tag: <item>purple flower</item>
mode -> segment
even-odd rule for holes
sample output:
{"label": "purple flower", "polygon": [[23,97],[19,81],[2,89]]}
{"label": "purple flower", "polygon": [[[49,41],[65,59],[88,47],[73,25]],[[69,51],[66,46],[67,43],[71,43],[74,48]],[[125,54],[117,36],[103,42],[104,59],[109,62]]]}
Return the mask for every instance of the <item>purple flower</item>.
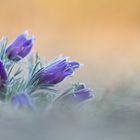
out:
{"label": "purple flower", "polygon": [[60,99],[58,96],[59,101],[61,101],[65,103],[67,103],[76,104],[89,99],[93,97],[91,93],[91,90],[87,88],[86,88],[84,84],[81,84],[77,85],[73,92],[71,92],[68,94],[61,95]]}
{"label": "purple flower", "polygon": [[3,62],[0,60],[0,87],[3,86],[3,85],[8,79],[7,73],[4,66]]}
{"label": "purple flower", "polygon": [[78,62],[72,61],[73,62],[69,61],[68,61],[66,57],[62,58],[56,61],[48,66],[47,66],[43,68],[38,72],[34,75],[33,82],[34,84],[37,80],[37,85],[44,85],[46,86],[57,84],[64,80],[66,77],[71,76],[74,74],[75,69],[80,67],[80,64]]}
{"label": "purple flower", "polygon": [[32,102],[31,98],[28,94],[24,93],[18,95],[16,95],[12,97],[11,101],[14,106],[25,107],[31,107],[32,106]]}
{"label": "purple flower", "polygon": [[6,54],[9,59],[14,61],[18,61],[20,60],[29,54],[32,48],[35,38],[32,36],[30,38],[27,31],[25,32],[20,35],[8,46],[6,50]]}

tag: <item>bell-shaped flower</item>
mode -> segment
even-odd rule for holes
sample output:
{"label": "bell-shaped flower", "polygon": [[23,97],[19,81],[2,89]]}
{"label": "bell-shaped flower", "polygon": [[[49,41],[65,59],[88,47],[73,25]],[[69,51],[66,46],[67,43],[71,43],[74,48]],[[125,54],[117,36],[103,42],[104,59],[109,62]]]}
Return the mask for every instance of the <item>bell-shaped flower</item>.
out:
{"label": "bell-shaped flower", "polygon": [[61,97],[57,97],[59,98],[55,100],[58,102],[62,102],[67,104],[71,103],[69,104],[75,104],[80,103],[89,99],[93,97],[92,93],[91,95],[91,90],[87,88],[86,87],[84,84],[80,84],[75,87],[74,91],[70,91],[70,93],[64,93],[66,94],[59,96]]}
{"label": "bell-shaped flower", "polygon": [[9,45],[8,46],[6,50],[6,54],[9,59],[14,61],[18,61],[22,59],[27,56],[30,52],[33,46],[35,38],[34,37],[34,36],[29,37],[28,32],[26,31],[20,35]]}
{"label": "bell-shaped flower", "polygon": [[31,81],[32,84],[37,83],[34,85],[39,86],[43,85],[45,86],[54,85],[59,83],[65,79],[67,77],[74,75],[75,68],[76,69],[80,67],[80,64],[78,62],[74,61],[68,61],[66,57],[65,57],[63,58],[62,58],[47,66],[39,70],[33,77]]}

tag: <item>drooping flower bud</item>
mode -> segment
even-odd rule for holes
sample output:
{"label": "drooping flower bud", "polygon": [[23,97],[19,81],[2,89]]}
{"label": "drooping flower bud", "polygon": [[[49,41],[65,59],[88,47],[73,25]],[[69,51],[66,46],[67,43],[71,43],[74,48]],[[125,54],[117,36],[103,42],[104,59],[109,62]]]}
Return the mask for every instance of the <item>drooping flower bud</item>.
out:
{"label": "drooping flower bud", "polygon": [[72,104],[76,104],[89,99],[93,97],[92,93],[91,95],[91,90],[87,88],[86,88],[84,84],[80,84],[73,90],[75,91],[72,91],[69,93],[61,96],[57,101],[60,101],[61,103],[61,101],[67,104],[68,103]]}
{"label": "drooping flower bud", "polygon": [[20,35],[8,46],[6,50],[6,54],[9,59],[14,61],[18,61],[27,56],[30,52],[33,46],[34,40],[35,40],[34,36],[29,37],[27,30],[26,32],[25,32]]}
{"label": "drooping flower bud", "polygon": [[63,58],[62,58],[56,61],[52,64],[50,64],[50,65],[43,68],[32,77],[34,77],[32,81],[32,85],[34,83],[36,83],[37,86],[44,85],[46,86],[53,85],[57,84],[64,80],[66,77],[74,75],[75,68],[76,69],[80,67],[80,64],[78,62],[74,61],[68,61],[66,57],[65,57]]}

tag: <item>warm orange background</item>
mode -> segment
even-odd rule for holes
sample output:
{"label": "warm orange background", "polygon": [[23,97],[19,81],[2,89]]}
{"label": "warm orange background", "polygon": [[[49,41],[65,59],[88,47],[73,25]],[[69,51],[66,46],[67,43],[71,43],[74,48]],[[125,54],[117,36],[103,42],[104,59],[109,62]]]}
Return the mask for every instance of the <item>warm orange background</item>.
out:
{"label": "warm orange background", "polygon": [[0,0],[0,36],[8,36],[10,41],[16,37],[20,33],[27,29],[28,29],[30,33],[35,35],[37,39],[35,47],[41,54],[43,56],[51,59],[61,54],[67,55],[72,57],[72,59],[76,59],[80,61],[85,64],[85,68],[78,72],[78,80],[83,78],[82,82],[86,81],[89,85],[90,84],[96,85],[100,87],[109,85],[119,81],[119,77],[123,79],[131,78],[135,73],[139,72],[140,68],[140,22],[140,0],[23,0]]}

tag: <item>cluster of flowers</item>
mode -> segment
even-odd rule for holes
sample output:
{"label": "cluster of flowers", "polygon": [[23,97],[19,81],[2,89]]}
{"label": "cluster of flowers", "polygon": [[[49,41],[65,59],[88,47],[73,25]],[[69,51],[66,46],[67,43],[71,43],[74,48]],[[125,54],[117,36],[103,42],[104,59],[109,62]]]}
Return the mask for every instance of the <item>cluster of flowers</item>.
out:
{"label": "cluster of flowers", "polygon": [[[24,32],[15,39],[11,44],[7,45],[7,40],[5,39],[1,40],[0,45],[0,100],[6,102],[10,102],[13,106],[22,107],[27,107],[31,108],[36,107],[42,103],[45,107],[50,101],[56,103],[60,102],[64,105],[77,104],[90,98],[92,98],[91,90],[87,88],[84,84],[74,84],[67,90],[63,93],[53,94],[59,92],[55,88],[56,85],[64,80],[66,77],[73,76],[76,69],[80,68],[80,63],[75,61],[68,61],[68,57],[60,57],[56,59],[52,62],[47,64],[47,66],[43,66],[42,62],[40,57],[36,54],[35,58],[32,56],[26,60],[29,67],[27,78],[23,72],[26,68],[23,63],[25,58],[31,51],[34,44],[35,40],[34,36],[29,36],[28,32]],[[17,66],[21,64],[23,65],[21,67]]]}

